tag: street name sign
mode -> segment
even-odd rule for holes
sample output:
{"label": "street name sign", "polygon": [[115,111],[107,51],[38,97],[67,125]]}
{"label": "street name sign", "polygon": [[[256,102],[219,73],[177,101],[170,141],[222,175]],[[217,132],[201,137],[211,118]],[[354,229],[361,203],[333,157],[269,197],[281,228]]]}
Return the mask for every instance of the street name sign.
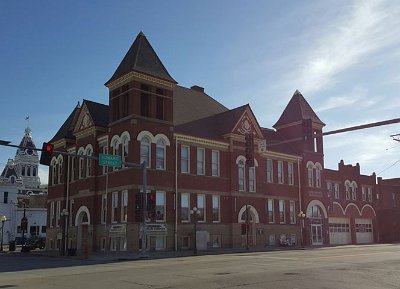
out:
{"label": "street name sign", "polygon": [[103,154],[99,154],[99,165],[102,166],[115,167],[120,168],[121,166],[121,156],[117,155]]}

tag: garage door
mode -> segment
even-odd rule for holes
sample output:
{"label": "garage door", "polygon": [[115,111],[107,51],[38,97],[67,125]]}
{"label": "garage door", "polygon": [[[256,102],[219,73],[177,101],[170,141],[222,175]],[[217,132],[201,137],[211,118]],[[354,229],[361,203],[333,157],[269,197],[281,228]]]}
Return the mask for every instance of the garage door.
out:
{"label": "garage door", "polygon": [[372,219],[355,219],[356,233],[356,243],[361,244],[369,243],[373,243],[374,241],[373,236],[373,232]]}
{"label": "garage door", "polygon": [[347,218],[329,218],[329,228],[330,244],[332,245],[351,244],[350,220]]}

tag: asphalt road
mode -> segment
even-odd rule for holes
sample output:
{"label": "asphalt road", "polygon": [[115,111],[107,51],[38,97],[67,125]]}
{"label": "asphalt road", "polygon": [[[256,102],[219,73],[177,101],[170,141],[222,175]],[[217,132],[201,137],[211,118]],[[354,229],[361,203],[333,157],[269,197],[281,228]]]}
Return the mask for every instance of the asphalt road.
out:
{"label": "asphalt road", "polygon": [[279,288],[298,289],[302,288],[369,289],[400,288],[400,245],[373,245],[371,246],[348,246],[332,248],[248,253],[198,256],[152,260],[116,262],[72,260],[57,258],[26,256],[16,254],[12,256],[0,255],[0,266],[12,265],[14,269],[4,270],[0,275],[0,288],[82,288],[86,289],[93,288],[101,289],[106,288],[153,288],[157,289],[166,288]]}

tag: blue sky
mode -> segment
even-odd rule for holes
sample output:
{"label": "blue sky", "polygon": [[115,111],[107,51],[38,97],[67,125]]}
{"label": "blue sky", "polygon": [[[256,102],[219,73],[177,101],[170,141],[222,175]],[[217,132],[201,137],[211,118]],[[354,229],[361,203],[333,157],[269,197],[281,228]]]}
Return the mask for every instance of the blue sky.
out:
{"label": "blue sky", "polygon": [[[34,139],[39,147],[43,141],[51,139],[76,104],[83,99],[107,103],[107,89],[103,84],[110,78],[138,33],[143,31],[170,73],[179,84],[188,87],[195,84],[205,87],[207,93],[229,108],[250,104],[261,126],[271,127],[277,120],[296,89],[300,90],[326,126],[323,131],[400,117],[400,48],[400,5],[398,1],[231,1],[0,1],[0,65],[1,109],[0,138],[18,144],[27,124],[24,117],[29,116]],[[353,164],[360,163],[362,173],[368,175],[374,172],[385,178],[400,177],[400,142],[393,141],[390,135],[400,133],[400,124],[324,137],[325,167],[335,169],[340,160]],[[0,147],[0,168],[16,153],[13,149]],[[40,171],[43,183],[47,182],[44,167]]]}

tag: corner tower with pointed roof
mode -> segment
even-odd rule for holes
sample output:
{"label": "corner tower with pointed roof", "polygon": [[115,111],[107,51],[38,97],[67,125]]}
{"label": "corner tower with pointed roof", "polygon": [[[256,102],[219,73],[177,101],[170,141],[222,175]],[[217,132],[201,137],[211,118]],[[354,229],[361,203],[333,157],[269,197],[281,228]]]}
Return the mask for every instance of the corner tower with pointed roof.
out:
{"label": "corner tower with pointed roof", "polygon": [[110,128],[122,119],[131,119],[151,121],[172,124],[173,118],[173,89],[177,83],[170,75],[153,49],[143,32],[140,32],[123,59],[110,79],[105,84],[109,89],[109,101],[110,105],[109,122]]}

